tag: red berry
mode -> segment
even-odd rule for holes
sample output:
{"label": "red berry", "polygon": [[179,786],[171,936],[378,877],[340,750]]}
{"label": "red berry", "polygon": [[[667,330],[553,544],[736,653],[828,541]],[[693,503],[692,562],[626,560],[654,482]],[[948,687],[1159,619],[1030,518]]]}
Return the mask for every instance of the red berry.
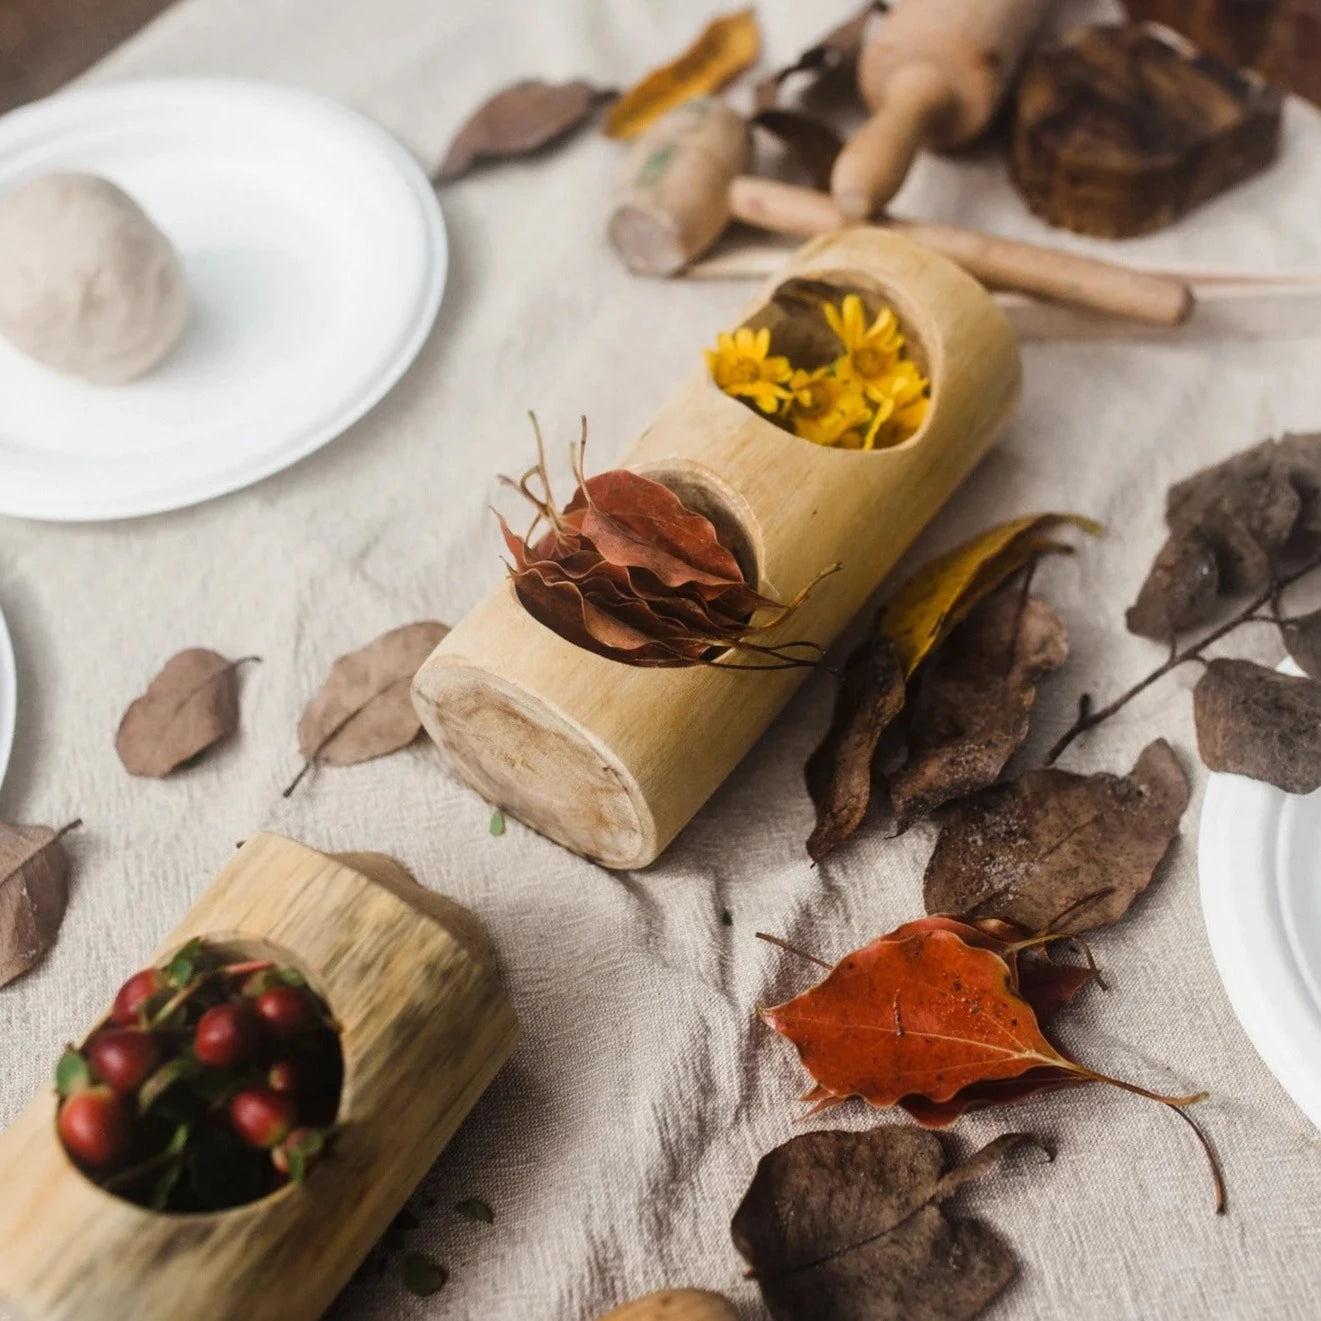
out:
{"label": "red berry", "polygon": [[237,1093],[230,1101],[229,1114],[232,1126],[241,1138],[253,1146],[269,1149],[278,1145],[288,1136],[296,1117],[296,1109],[292,1099],[266,1088],[251,1088]]}
{"label": "red berry", "polygon": [[75,1160],[92,1169],[102,1169],[114,1163],[123,1155],[129,1145],[131,1134],[130,1114],[125,1101],[107,1086],[95,1086],[69,1097],[63,1104],[58,1115],[58,1132],[67,1151]]}
{"label": "red berry", "polygon": [[198,1060],[207,1065],[218,1068],[232,1068],[247,1061],[256,1051],[259,1043],[258,1026],[247,1004],[221,1004],[207,1010],[198,1021],[194,1039],[194,1052]]}
{"label": "red berry", "polygon": [[322,1138],[316,1130],[305,1128],[298,1128],[291,1131],[285,1140],[274,1148],[271,1153],[272,1163],[279,1174],[289,1176],[293,1163],[291,1158],[295,1152],[302,1155],[305,1163],[320,1152],[322,1144]]}
{"label": "red berry", "polygon": [[137,972],[123,984],[116,995],[112,1010],[112,1021],[119,1026],[136,1023],[141,1008],[150,997],[167,986],[166,978],[160,969],[150,968]]}
{"label": "red berry", "polygon": [[256,1011],[266,1025],[277,1035],[290,1036],[307,1030],[316,1024],[312,1006],[306,994],[298,988],[284,985],[276,985],[262,992],[255,1000]]}
{"label": "red berry", "polygon": [[299,1092],[301,1081],[298,1068],[292,1061],[280,1060],[271,1065],[268,1075],[268,1084],[272,1091],[283,1094],[293,1094]]}
{"label": "red berry", "polygon": [[87,1057],[92,1072],[96,1078],[120,1093],[132,1093],[157,1069],[161,1054],[159,1045],[155,1037],[141,1029],[111,1029],[100,1032],[87,1049]]}

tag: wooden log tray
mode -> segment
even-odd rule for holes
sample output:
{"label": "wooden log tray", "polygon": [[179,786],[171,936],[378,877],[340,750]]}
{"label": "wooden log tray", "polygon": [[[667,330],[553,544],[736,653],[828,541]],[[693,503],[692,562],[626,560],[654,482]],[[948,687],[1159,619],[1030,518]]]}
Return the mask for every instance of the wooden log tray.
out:
{"label": "wooden log tray", "polygon": [[24,1321],[312,1321],[322,1314],[399,1210],[509,1055],[518,1031],[513,1009],[497,978],[485,938],[473,914],[423,887],[396,861],[375,853],[328,855],[267,833],[248,840],[162,945],[154,962],[162,964],[194,936],[227,947],[275,954],[298,969],[329,1006],[339,1027],[345,1071],[335,1144],[304,1181],[232,1210],[200,1214],[157,1214],[105,1192],[73,1166],[57,1137],[55,1089],[42,1090],[0,1138],[0,1305],[14,1305]]}
{"label": "wooden log tray", "polygon": [[[869,452],[818,447],[779,428],[717,387],[699,363],[622,459],[622,465],[661,481],[710,519],[763,593],[789,600],[829,564],[842,565],[767,642],[804,638],[828,647],[922,528],[1005,429],[1017,405],[1021,374],[1018,343],[1007,321],[983,287],[948,260],[878,227],[856,227],[815,240],[801,249],[744,314],[753,321],[783,282],[801,276],[874,292],[895,308],[915,358],[933,383],[930,409],[920,429],[900,446]],[[707,665],[668,669],[641,669],[583,651],[532,619],[506,581],[465,617],[417,673],[412,691],[420,717],[454,772],[492,803],[568,848],[613,868],[639,868],[654,860],[752,746],[803,680],[804,669],[751,673]]]}

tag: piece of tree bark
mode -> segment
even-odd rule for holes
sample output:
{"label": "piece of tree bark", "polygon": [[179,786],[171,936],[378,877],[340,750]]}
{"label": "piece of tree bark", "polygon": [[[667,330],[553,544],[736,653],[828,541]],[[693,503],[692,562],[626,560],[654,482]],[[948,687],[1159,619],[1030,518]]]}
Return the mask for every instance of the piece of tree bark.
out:
{"label": "piece of tree bark", "polygon": [[1127,0],[1126,7],[1132,18],[1160,22],[1187,36],[1209,54],[1240,66],[1251,67],[1276,86],[1293,91],[1321,105],[1321,0]]}
{"label": "piece of tree bark", "polygon": [[1102,237],[1128,237],[1161,228],[1195,206],[1271,164],[1278,150],[1282,96],[1257,76],[1216,59],[1171,33],[1142,23],[1088,27],[1038,53],[1025,71],[1018,93],[1012,156],[1012,177],[1032,210],[1053,225]]}

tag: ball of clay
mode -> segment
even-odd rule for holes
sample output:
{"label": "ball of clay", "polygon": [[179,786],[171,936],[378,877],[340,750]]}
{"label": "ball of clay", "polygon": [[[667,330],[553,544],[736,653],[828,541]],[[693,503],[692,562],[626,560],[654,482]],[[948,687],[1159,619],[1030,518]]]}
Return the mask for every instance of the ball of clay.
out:
{"label": "ball of clay", "polygon": [[182,267],[170,242],[132,198],[109,181],[81,173],[54,173],[28,182],[0,200],[0,330],[25,354],[56,370],[101,384],[120,384],[147,373],[170,351],[181,335],[188,311],[188,291]]}

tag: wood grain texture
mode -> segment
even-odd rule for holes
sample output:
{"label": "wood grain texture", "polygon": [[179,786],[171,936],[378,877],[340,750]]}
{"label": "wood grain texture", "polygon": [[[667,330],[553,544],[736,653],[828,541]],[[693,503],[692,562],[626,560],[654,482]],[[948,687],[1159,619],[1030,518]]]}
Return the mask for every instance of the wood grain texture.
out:
{"label": "wood grain texture", "polygon": [[597,1321],[737,1321],[737,1313],[732,1305],[721,1295],[709,1291],[690,1289],[673,1289],[652,1293],[615,1308],[600,1317]]}
{"label": "wood grain texture", "polygon": [[302,970],[341,1024],[346,1073],[335,1154],[316,1165],[305,1184],[221,1214],[166,1216],[140,1209],[99,1190],[71,1165],[56,1137],[54,1089],[39,1094],[0,1139],[0,1296],[31,1321],[310,1321],[320,1316],[392,1219],[508,1056],[517,1034],[516,1020],[472,914],[421,887],[394,861],[376,853],[332,857],[265,833],[248,841],[162,945],[156,959],[162,962],[193,936],[273,948]]}
{"label": "wood grain texture", "polygon": [[[809,242],[745,313],[754,316],[783,279],[805,274],[876,290],[894,306],[934,387],[928,418],[914,438],[890,450],[866,452],[822,448],[787,434],[717,388],[700,362],[620,462],[668,483],[686,500],[702,498],[738,526],[756,564],[761,590],[787,600],[833,562],[842,565],[767,642],[805,638],[829,646],[906,548],[1007,425],[1017,403],[1021,374],[1017,340],[985,289],[951,262],[890,232],[863,226]],[[571,849],[616,868],[644,866],[657,856],[742,758],[803,681],[806,670],[751,673],[712,667],[641,669],[586,653],[531,619],[505,582],[463,619],[420,670],[413,684],[419,714],[453,770],[489,801]]]}
{"label": "wood grain texture", "polygon": [[1299,94],[1321,105],[1321,0],[1125,0],[1129,17],[1159,22],[1187,36],[1209,54],[1235,65],[1253,68],[1274,85]]}
{"label": "wood grain texture", "polygon": [[80,73],[169,6],[174,0],[0,0],[0,113],[32,99],[49,94]]}
{"label": "wood grain texture", "polygon": [[1282,97],[1261,79],[1203,53],[1175,34],[1148,24],[1087,27],[1037,54],[1026,69],[1018,93],[1012,153],[1012,178],[1033,211],[1054,225],[1102,237],[1128,237],[1164,227],[1193,207],[1271,164],[1278,150]]}

